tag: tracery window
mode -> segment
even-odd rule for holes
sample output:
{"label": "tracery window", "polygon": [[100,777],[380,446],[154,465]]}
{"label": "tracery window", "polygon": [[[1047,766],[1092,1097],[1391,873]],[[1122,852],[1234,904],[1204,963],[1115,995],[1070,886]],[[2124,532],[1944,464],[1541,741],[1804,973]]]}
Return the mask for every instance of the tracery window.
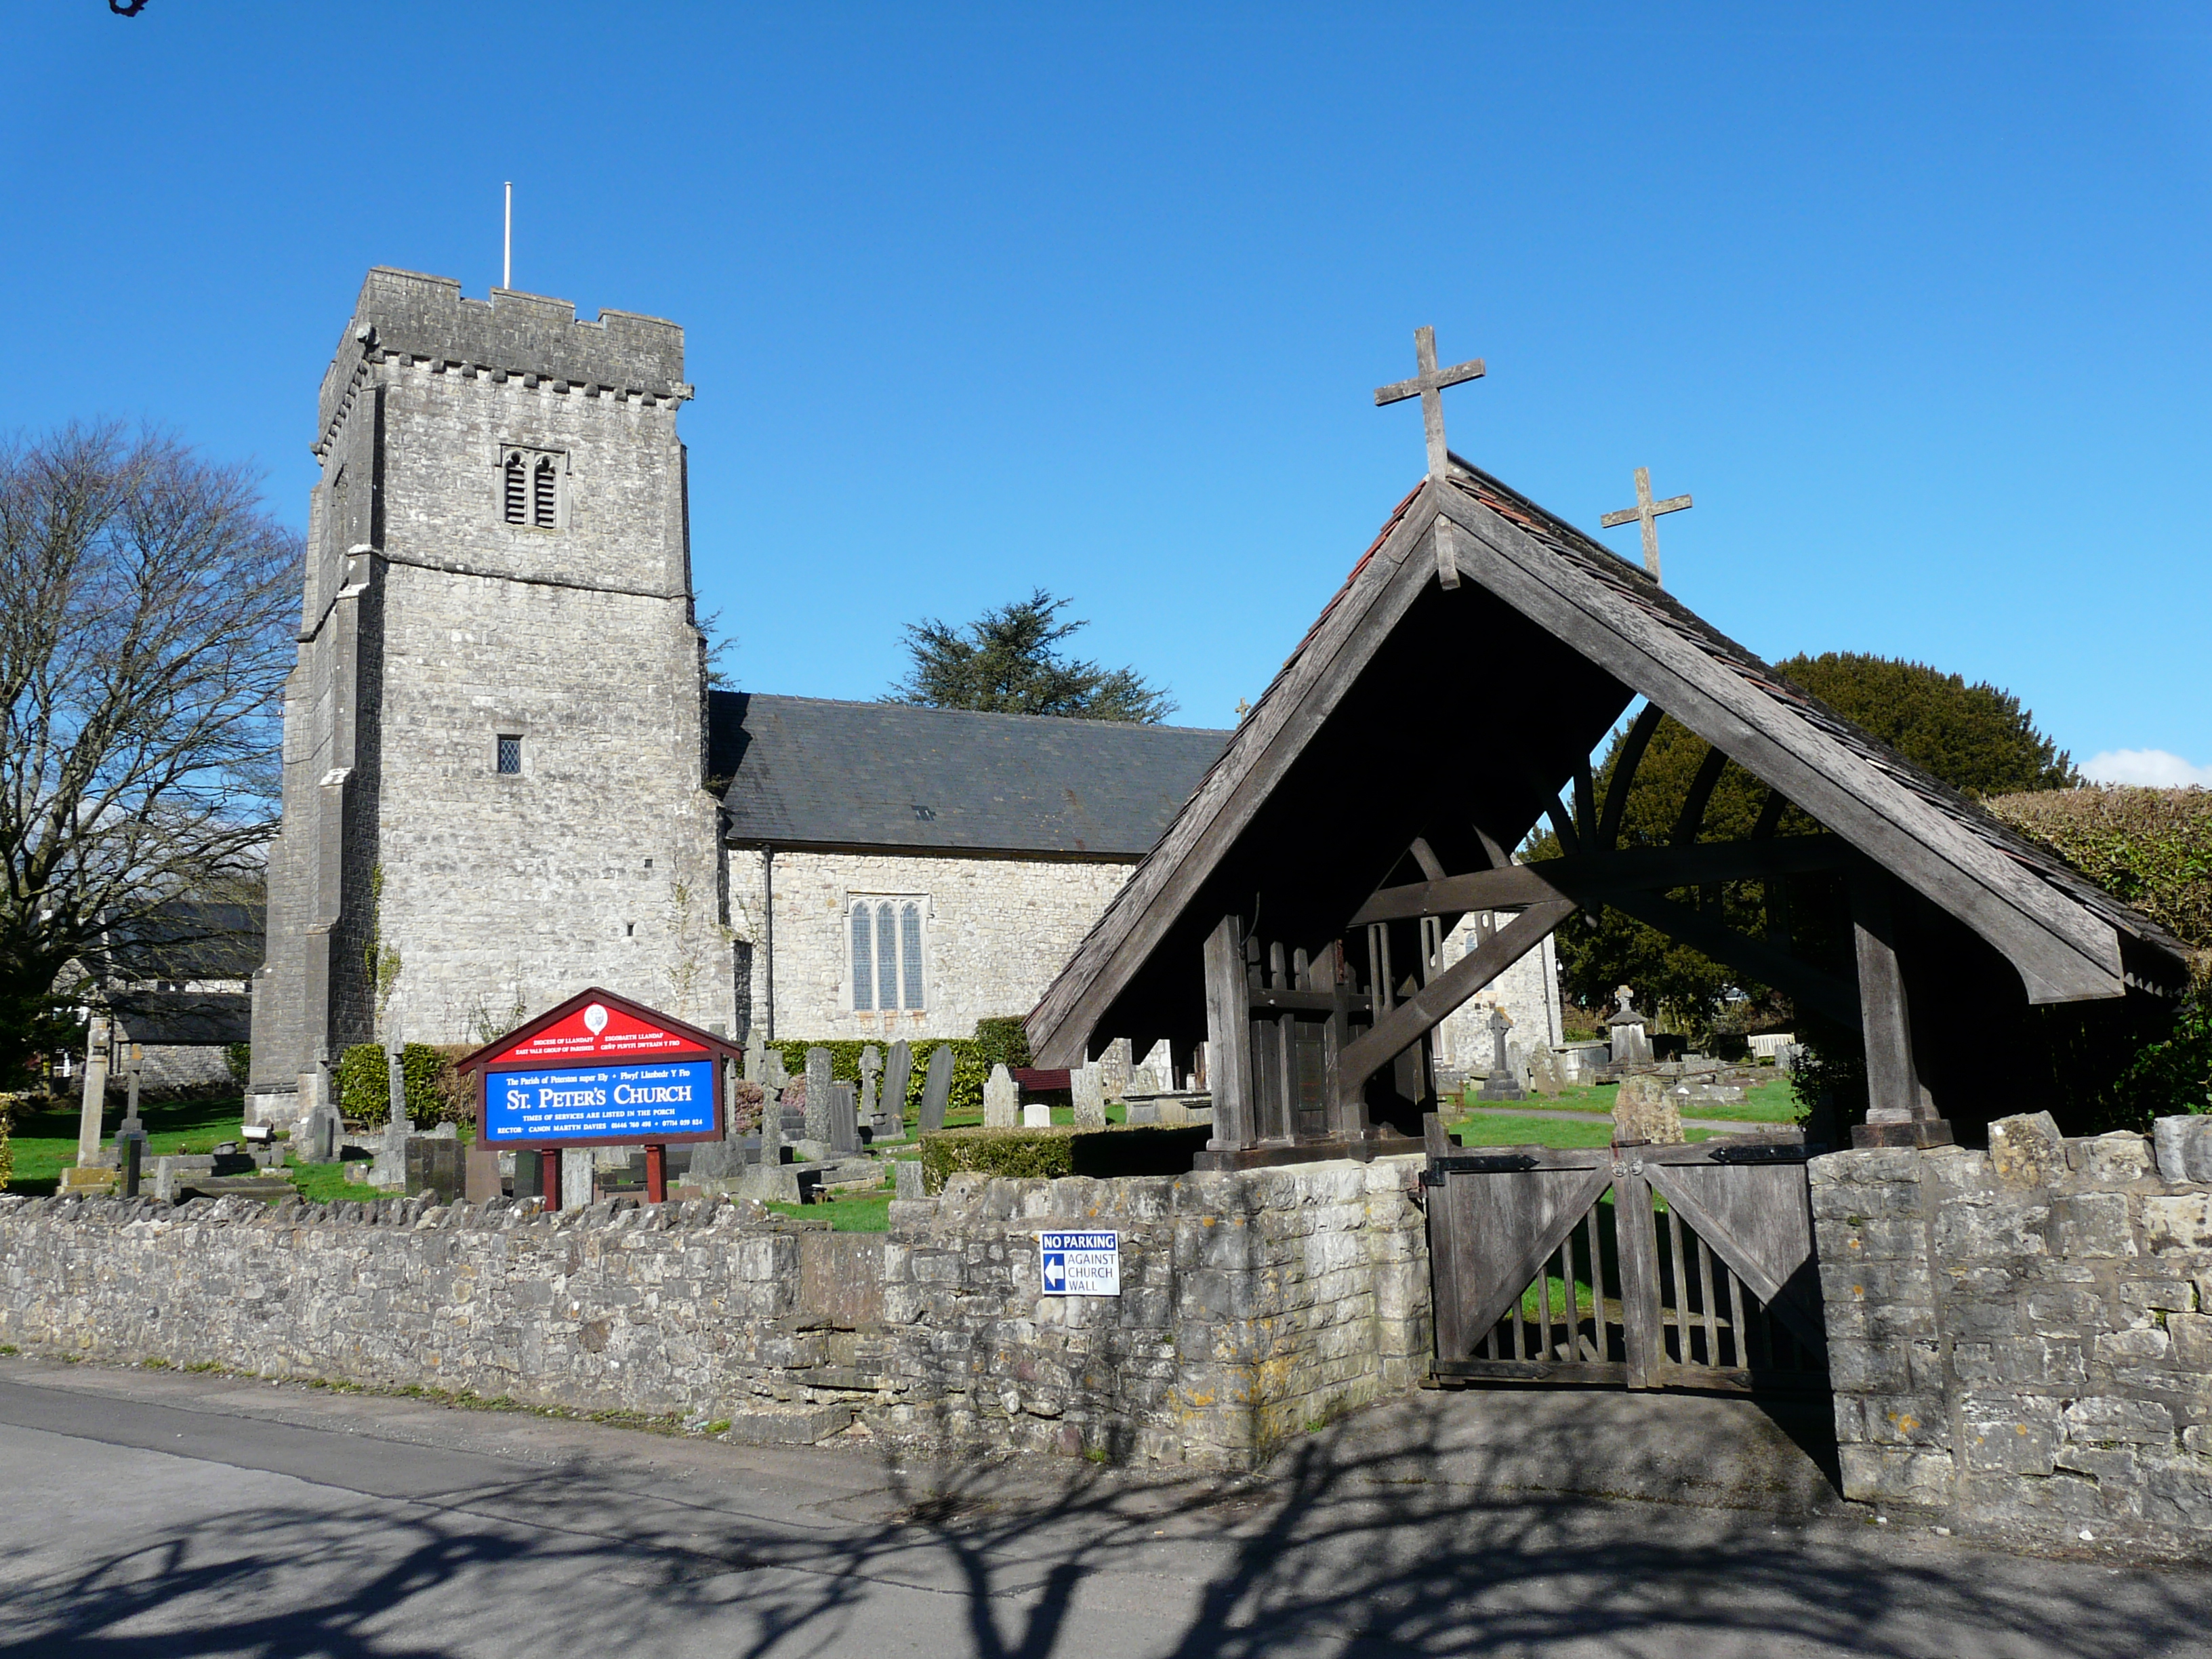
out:
{"label": "tracery window", "polygon": [[926,1006],[924,928],[927,901],[913,897],[865,898],[852,901],[848,924],[848,975],[854,1012],[921,1011]]}

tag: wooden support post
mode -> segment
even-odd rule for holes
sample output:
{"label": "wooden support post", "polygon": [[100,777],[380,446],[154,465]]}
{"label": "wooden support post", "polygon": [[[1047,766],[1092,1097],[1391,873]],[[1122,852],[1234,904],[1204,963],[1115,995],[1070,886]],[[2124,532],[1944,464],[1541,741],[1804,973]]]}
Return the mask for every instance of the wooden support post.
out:
{"label": "wooden support post", "polygon": [[647,1202],[656,1205],[665,1203],[666,1197],[666,1148],[665,1145],[654,1144],[645,1147]]}
{"label": "wooden support post", "polygon": [[1951,1131],[1925,1100],[1914,1060],[1909,1002],[1897,952],[1896,916],[1887,875],[1876,869],[1854,872],[1850,884],[1861,1016],[1868,1084],[1868,1121],[1853,1130],[1854,1146],[1948,1145]]}
{"label": "wooden support post", "polygon": [[544,1212],[556,1212],[561,1208],[562,1153],[558,1148],[541,1150],[538,1155],[539,1159],[541,1208]]}
{"label": "wooden support post", "polygon": [[1255,1143],[1248,988],[1243,922],[1236,915],[1224,916],[1206,939],[1205,968],[1207,1024],[1207,1074],[1213,1113],[1213,1133],[1207,1145],[1211,1150],[1237,1150]]}
{"label": "wooden support post", "polygon": [[1331,1131],[1348,1141],[1364,1141],[1370,1132],[1364,1096],[1347,1098],[1339,1085],[1341,1055],[1350,1042],[1350,969],[1345,959],[1341,941],[1333,942],[1323,959],[1324,969],[1328,973],[1331,1008],[1324,1030],[1324,1094]]}

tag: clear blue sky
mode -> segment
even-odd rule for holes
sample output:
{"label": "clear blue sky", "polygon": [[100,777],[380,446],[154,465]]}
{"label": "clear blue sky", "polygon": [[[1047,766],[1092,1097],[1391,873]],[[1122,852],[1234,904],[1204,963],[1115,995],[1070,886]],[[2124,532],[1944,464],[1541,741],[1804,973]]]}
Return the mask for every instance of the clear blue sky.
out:
{"label": "clear blue sky", "polygon": [[[2207,269],[2212,249],[2212,22],[2200,6],[1746,7],[937,8],[238,3],[158,0],[126,21],[94,0],[40,0],[0,21],[0,430],[106,415],[170,424],[215,455],[258,459],[278,512],[304,523],[314,392],[366,268],[378,262],[458,277],[477,296],[498,280],[500,183],[515,181],[517,287],[680,320],[689,333],[694,551],[703,606],[723,609],[744,684],[786,693],[872,697],[902,670],[901,624],[927,614],[958,621],[1042,585],[1075,598],[1085,652],[1166,683],[1188,724],[1225,724],[1255,696],[1423,465],[1416,406],[1373,409],[1370,388],[1412,372],[1411,329],[1433,323],[1447,360],[1486,356],[1491,378],[1447,395],[1453,447],[1582,525],[1629,501],[1634,465],[1698,505],[1662,523],[1669,587],[1762,655],[1847,648],[1915,657],[2014,690],[2075,757],[2146,750],[2212,769]],[[1541,689],[1486,684],[1474,641],[1456,672],[1477,714],[1506,715]]]}

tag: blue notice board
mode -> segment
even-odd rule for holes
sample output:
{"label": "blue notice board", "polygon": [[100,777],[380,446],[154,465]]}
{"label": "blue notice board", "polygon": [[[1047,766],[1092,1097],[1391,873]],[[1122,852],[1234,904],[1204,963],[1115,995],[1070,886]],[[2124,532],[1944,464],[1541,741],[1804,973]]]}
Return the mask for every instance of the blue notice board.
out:
{"label": "blue notice board", "polygon": [[712,1135],[716,1128],[714,1059],[621,1065],[602,1064],[487,1073],[485,1139],[493,1145],[562,1141],[653,1142],[665,1137]]}

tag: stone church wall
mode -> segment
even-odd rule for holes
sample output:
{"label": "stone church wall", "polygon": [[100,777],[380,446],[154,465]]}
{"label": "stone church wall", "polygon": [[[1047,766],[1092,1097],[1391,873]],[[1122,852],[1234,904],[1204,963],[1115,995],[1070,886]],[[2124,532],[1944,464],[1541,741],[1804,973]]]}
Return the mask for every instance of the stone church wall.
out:
{"label": "stone church wall", "polygon": [[[781,852],[774,855],[775,1033],[780,1038],[970,1036],[979,1018],[1027,1014],[1128,875],[1132,864],[933,855]],[[849,980],[848,932],[851,902],[863,896],[926,899],[925,977],[927,1006],[921,1012],[854,1012]],[[753,1029],[766,1029],[763,855],[758,849],[732,849],[729,857],[732,924],[750,951]]]}

